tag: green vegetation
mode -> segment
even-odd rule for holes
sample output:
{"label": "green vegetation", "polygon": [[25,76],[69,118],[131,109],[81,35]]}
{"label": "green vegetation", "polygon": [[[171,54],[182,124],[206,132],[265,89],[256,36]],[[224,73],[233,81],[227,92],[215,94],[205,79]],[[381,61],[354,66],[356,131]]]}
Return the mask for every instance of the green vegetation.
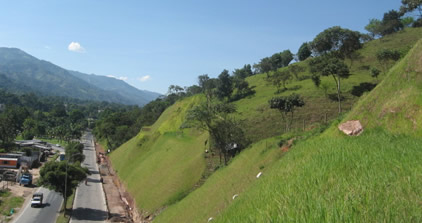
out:
{"label": "green vegetation", "polygon": [[[67,199],[74,191],[80,182],[86,178],[89,173],[88,169],[85,167],[81,167],[79,162],[68,164],[68,161],[56,162],[55,160],[47,162],[43,165],[40,171],[40,177],[38,181],[38,185],[46,187],[59,193],[63,196],[65,205],[67,203]],[[66,209],[66,206],[63,208]]]}
{"label": "green vegetation", "polygon": [[58,144],[63,147],[66,147],[68,144],[68,142],[63,140],[56,139],[40,138],[36,138],[45,142],[46,142],[56,145]]}
{"label": "green vegetation", "polygon": [[421,97],[422,81],[420,74],[422,71],[422,65],[420,59],[422,56],[422,43],[420,42],[413,48],[409,54],[390,70],[386,79],[375,88],[372,92],[357,103],[352,111],[346,117],[347,120],[356,119],[360,120],[364,126],[371,128],[380,126],[392,133],[419,136],[422,134],[422,128],[417,124],[422,122],[422,101]]}
{"label": "green vegetation", "polygon": [[20,197],[15,197],[7,190],[0,190],[0,211],[1,215],[5,216],[9,216],[11,215],[10,210],[22,206],[23,202],[24,202],[24,198]]}
{"label": "green vegetation", "polygon": [[[193,129],[178,129],[186,120],[186,112],[201,102],[214,100],[218,79],[209,78],[205,75],[200,76],[200,87],[205,96],[199,95],[182,99],[166,109],[154,125],[148,127],[144,126],[139,134],[111,153],[111,160],[120,177],[137,202],[137,207],[146,215],[161,213],[155,221],[165,222],[175,219],[185,219],[192,222],[205,221],[210,217],[216,217],[226,208],[242,200],[232,200],[232,196],[238,193],[240,198],[249,193],[262,179],[256,180],[255,175],[263,169],[263,179],[280,169],[274,167],[281,165],[290,154],[298,150],[296,146],[281,159],[282,153],[277,146],[296,136],[285,132],[282,118],[278,111],[270,108],[268,101],[275,96],[276,86],[268,85],[267,74],[256,74],[251,76],[245,71],[246,81],[254,88],[255,95],[232,102],[237,108],[236,119],[240,120],[246,135],[254,144],[228,163],[227,167],[221,167],[207,179],[197,190],[192,190],[199,186],[209,158],[203,151],[209,148],[208,135]],[[327,113],[327,121],[337,117],[337,96],[330,100],[330,94],[337,93],[336,86],[331,77],[321,76],[321,85],[327,85],[326,89],[315,87],[308,69],[309,59],[294,65],[301,67],[295,78],[286,85],[287,90],[276,95],[283,97],[293,93],[301,94],[306,106],[296,109],[290,130],[295,131],[302,130],[305,122],[305,129],[313,129],[319,132],[318,123],[323,123]],[[406,53],[422,35],[422,29],[409,29],[366,43],[357,51],[363,58],[356,60],[350,70],[351,76],[342,82],[343,109],[347,111],[360,99],[352,94],[352,90],[363,83],[369,83],[373,86],[386,78],[388,74],[379,74],[377,83],[371,76],[370,67],[381,69],[376,57],[377,49],[388,49]],[[332,131],[334,135],[338,135],[336,128],[332,128],[326,134]],[[289,69],[291,65],[280,69]],[[363,94],[364,99],[370,95]],[[351,64],[347,58],[345,63]],[[297,176],[292,173],[291,178]]]}
{"label": "green vegetation", "polygon": [[96,137],[98,142],[107,150],[113,150],[129,140],[130,139],[138,134],[142,127],[152,125],[160,116],[164,110],[176,102],[176,101],[189,96],[193,93],[185,92],[181,92],[182,87],[171,85],[169,88],[169,95],[162,97],[150,102],[141,108],[134,106],[121,108],[119,107],[113,107],[105,109],[99,116],[98,120],[95,121],[95,127],[93,132]]}
{"label": "green vegetation", "polygon": [[260,181],[249,190],[243,194],[218,218],[216,222],[287,222],[291,221],[302,222],[420,222],[422,218],[420,207],[422,188],[422,179],[419,174],[422,170],[420,161],[422,154],[420,147],[422,140],[415,138],[391,135],[381,130],[371,130],[358,137],[320,138],[300,142],[275,165],[271,169]]}
{"label": "green vegetation", "polygon": [[178,102],[165,111],[152,127],[144,127],[140,134],[133,138],[116,150],[111,153],[111,160],[119,176],[124,182],[128,190],[131,194],[136,199],[138,208],[149,214],[153,214],[162,207],[176,202],[189,193],[201,177],[206,165],[203,154],[206,147],[204,143],[207,139],[207,134],[200,131],[188,130],[180,130],[179,127],[182,123],[188,109],[197,103],[201,99],[197,95]]}
{"label": "green vegetation", "polygon": [[103,76],[90,75],[64,69],[47,61],[40,60],[32,56],[17,48],[10,48],[0,47],[0,88],[16,94],[29,93],[35,93],[38,95],[75,98],[82,100],[99,101],[104,101],[124,104],[143,105],[158,97],[159,94],[136,89],[123,81]]}
{"label": "green vegetation", "polygon": [[[56,221],[56,223],[67,223],[70,221],[72,209],[67,208],[65,212],[64,207],[63,205],[61,209]],[[73,190],[72,194],[68,197],[66,205],[66,207],[72,207],[73,205],[75,194],[75,190]]]}
{"label": "green vegetation", "polygon": [[243,192],[251,185],[258,181],[256,176],[260,171],[265,171],[271,166],[273,162],[281,157],[281,152],[277,146],[278,138],[272,138],[260,142],[253,145],[244,151],[238,156],[234,158],[228,166],[221,168],[212,175],[206,180],[205,184],[190,194],[185,198],[175,205],[171,206],[155,219],[154,222],[204,222],[210,217],[216,216],[219,212],[231,204],[233,201],[232,197],[236,194],[243,197]]}
{"label": "green vegetation", "polygon": [[282,222],[293,219],[299,222],[395,222],[399,221],[410,222],[418,222],[422,220],[420,209],[422,186],[420,174],[422,165],[419,161],[422,157],[422,141],[419,137],[422,130],[416,123],[420,123],[422,101],[420,97],[422,86],[420,59],[422,55],[422,41],[419,42],[406,57],[390,70],[387,77],[370,93],[362,98],[344,120],[360,119],[366,128],[364,134],[358,137],[346,137],[337,130],[335,124],[321,137],[299,142],[283,159],[278,162],[264,178],[224,212],[216,222],[265,222],[269,221]]}
{"label": "green vegetation", "polygon": [[2,104],[0,111],[0,146],[9,151],[15,148],[14,139],[31,139],[36,138],[51,142],[55,144],[62,144],[66,145],[68,141],[79,138],[84,130],[92,125],[91,120],[97,117],[99,110],[117,106],[113,104],[82,101],[65,98],[37,96],[34,94],[29,94],[17,95],[5,92],[0,89],[0,104]]}
{"label": "green vegetation", "polygon": [[[329,222],[343,221],[362,222],[395,221],[402,219],[409,221],[419,221],[421,216],[417,211],[420,206],[420,179],[415,179],[422,166],[416,163],[422,153],[416,151],[421,142],[416,136],[422,132],[416,124],[421,122],[420,73],[419,48],[411,51],[411,55],[403,58],[422,36],[422,28],[404,28],[396,23],[396,13],[387,13],[381,23],[384,27],[380,39],[372,40],[369,36],[339,27],[333,27],[323,31],[312,42],[304,44],[301,62],[292,64],[287,50],[264,58],[251,70],[250,64],[235,70],[232,75],[225,69],[218,78],[210,78],[205,74],[199,76],[195,92],[203,94],[181,99],[164,111],[158,120],[150,127],[144,126],[139,134],[111,153],[111,159],[115,168],[145,216],[159,214],[155,220],[159,222],[205,222],[210,216],[224,222],[282,222],[286,221]],[[216,144],[216,138],[207,123],[223,122],[229,118],[236,121],[244,136],[253,143],[237,156],[230,156],[226,166],[219,166],[215,172],[209,176],[209,163],[214,157],[214,152],[231,145],[222,139],[221,145]],[[284,98],[290,95],[300,95],[304,103],[295,110],[295,116],[288,120],[281,117],[275,106],[269,106],[268,102],[273,98]],[[361,137],[345,138],[336,128],[343,116],[345,120],[359,119],[364,123],[365,131]],[[224,112],[212,114],[213,102],[219,98],[221,104],[228,103],[236,107],[236,113],[231,112],[230,105],[221,107]],[[222,125],[214,130],[220,134],[233,135]],[[325,128],[321,126],[333,119],[337,119],[329,129],[317,137]],[[242,89],[250,89],[252,93],[239,97],[235,96]],[[386,60],[380,58],[380,49],[390,55]],[[175,93],[183,92],[182,88],[172,86]],[[401,59],[389,72],[379,72],[392,66]],[[185,125],[193,120],[203,125]],[[256,174],[261,171],[265,173],[257,180]],[[288,129],[281,127],[292,122]],[[248,88],[238,88],[246,83]],[[235,193],[240,197],[233,200]],[[197,119],[199,112],[203,119]],[[208,134],[197,129],[207,130]]]}

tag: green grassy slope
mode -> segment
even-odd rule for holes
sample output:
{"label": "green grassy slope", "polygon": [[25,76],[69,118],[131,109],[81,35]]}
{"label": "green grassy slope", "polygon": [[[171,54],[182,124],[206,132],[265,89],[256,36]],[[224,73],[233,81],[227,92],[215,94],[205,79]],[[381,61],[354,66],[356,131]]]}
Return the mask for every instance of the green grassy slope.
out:
{"label": "green grassy slope", "polygon": [[422,87],[422,65],[421,61],[422,41],[419,41],[406,57],[391,70],[385,80],[370,93],[362,98],[345,119],[362,118],[367,128],[360,137],[334,137],[340,135],[335,125],[322,137],[300,142],[278,162],[272,167],[268,174],[223,212],[216,222],[382,222],[422,222],[421,206],[422,200],[422,162],[422,139],[415,137],[422,129],[419,125],[421,116],[420,112]]}
{"label": "green grassy slope", "polygon": [[359,101],[359,102],[350,114],[345,118],[348,120],[357,119],[361,120],[363,125],[368,128],[380,126],[393,133],[406,134],[417,136],[422,136],[422,130],[421,126],[422,120],[422,60],[422,47],[420,42],[419,45],[415,48],[399,63],[390,70],[388,77],[373,90],[371,94]]}
{"label": "green grassy slope", "polygon": [[215,216],[222,210],[233,202],[232,197],[236,194],[240,194],[253,183],[257,181],[256,175],[262,171],[266,171],[269,166],[281,157],[282,153],[277,147],[277,139],[273,138],[259,142],[244,151],[238,156],[234,158],[229,166],[220,169],[213,174],[201,187],[190,194],[176,205],[171,206],[155,219],[154,222],[205,222],[210,216]]}
{"label": "green grassy slope", "polygon": [[[268,100],[275,96],[276,88],[265,81],[266,74],[261,74],[247,78],[251,86],[255,86],[256,95],[250,98],[246,98],[235,102],[241,115],[239,116],[244,122],[248,136],[254,141],[282,134],[283,132],[281,116],[278,111],[270,109],[268,105]],[[363,82],[378,82],[370,76],[370,71],[364,68],[368,66],[377,67],[381,70],[381,66],[376,60],[376,52],[381,49],[393,49],[405,52],[411,48],[415,44],[418,39],[422,38],[422,28],[413,28],[366,43],[360,51],[363,59],[354,62],[351,68],[351,75],[348,79],[342,80],[342,91],[345,98],[343,105],[345,111],[350,110],[352,106],[359,98],[350,94],[353,87],[358,85]],[[337,117],[337,101],[333,101],[325,97],[323,90],[316,88],[310,79],[300,81],[293,81],[286,86],[291,89],[278,95],[288,95],[294,92],[303,96],[306,104],[304,107],[297,110],[293,124],[293,128],[301,128],[305,119],[305,125],[323,121],[325,114],[331,119]],[[335,93],[335,83],[331,77],[322,77],[322,83],[326,83],[329,87],[328,93]],[[311,76],[308,70],[307,61],[296,63],[307,70],[298,76]],[[387,75],[381,74],[378,81],[381,81]],[[347,60],[346,64],[351,64]]]}
{"label": "green grassy slope", "polygon": [[[283,132],[283,124],[279,112],[269,109],[268,100],[275,95],[276,88],[266,83],[264,73],[247,78],[250,84],[255,86],[256,95],[235,102],[239,112],[238,118],[243,121],[248,137],[255,143],[230,162],[229,166],[220,169],[208,178],[203,185],[182,199],[192,188],[204,172],[205,164],[203,155],[204,145],[207,135],[191,130],[183,133],[178,129],[188,109],[203,99],[201,95],[183,100],[166,110],[153,126],[143,129],[138,136],[132,139],[111,154],[111,158],[120,178],[124,181],[130,192],[135,198],[138,208],[149,213],[161,211],[163,206],[172,204],[154,220],[158,222],[204,222],[210,217],[216,217],[228,207],[227,219],[234,218],[243,205],[253,200],[253,196],[245,196],[250,193],[257,193],[265,188],[261,181],[271,178],[267,183],[273,183],[276,189],[278,181],[287,181],[282,185],[292,187],[288,182],[304,173],[299,171],[313,171],[309,169],[293,169],[301,166],[292,162],[305,163],[309,161],[310,168],[318,169],[326,160],[311,161],[312,155],[308,156],[306,151],[311,151],[313,147],[312,140],[307,144],[301,143],[281,159],[280,150],[276,148],[277,139]],[[351,70],[353,75],[341,83],[345,98],[344,106],[348,111],[360,99],[350,94],[352,87],[364,82],[375,82],[368,70],[361,67],[369,65],[378,66],[374,58],[377,50],[381,48],[408,50],[422,35],[422,28],[409,29],[382,39],[366,43],[361,52],[363,56],[362,61],[356,61]],[[296,112],[293,127],[301,129],[304,119],[308,129],[311,123],[322,122],[326,112],[329,120],[337,117],[337,102],[326,98],[323,91],[315,87],[310,79],[295,81],[288,84],[289,90],[279,95],[287,95],[293,92],[300,94],[305,98],[306,106]],[[331,137],[324,144],[331,147],[337,143],[349,143],[348,139],[339,136],[330,143]],[[321,80],[330,86],[329,93],[335,93],[335,83],[327,76]],[[262,179],[256,180],[255,176],[263,166],[264,175]],[[331,128],[326,135],[338,135],[335,128]],[[231,198],[236,192],[241,195],[233,202]],[[297,63],[301,66],[307,67],[307,61]],[[310,76],[309,72],[305,71],[299,76]],[[378,80],[382,80],[387,76],[383,73]],[[263,202],[256,205],[268,206]],[[300,150],[305,152],[293,155]],[[334,155],[336,150],[333,146],[332,151]],[[342,168],[337,165],[330,168]],[[268,192],[268,198],[274,192]],[[233,209],[232,203],[239,209]],[[385,138],[373,139],[381,141]],[[308,160],[300,160],[306,156]],[[375,157],[367,158],[372,161]],[[277,206],[277,202],[270,204]],[[282,177],[278,172],[284,173]],[[288,170],[290,174],[283,172]]]}
{"label": "green grassy slope", "polygon": [[422,184],[422,165],[420,161],[422,157],[422,140],[403,136],[395,137],[381,131],[367,131],[362,136],[347,138],[320,138],[299,143],[294,149],[283,157],[259,183],[242,195],[214,222],[421,222],[422,218],[421,206]]}
{"label": "green grassy slope", "polygon": [[135,198],[138,208],[147,213],[153,213],[165,205],[171,204],[186,195],[200,178],[205,168],[205,164],[203,156],[204,147],[203,149],[204,142],[207,138],[207,134],[193,131],[185,131],[183,132],[178,129],[187,110],[199,100],[199,97],[192,97],[176,104],[169,109],[165,111],[158,121],[152,126],[141,131],[139,135],[133,138],[111,154],[111,160],[120,177],[123,181],[131,194]]}

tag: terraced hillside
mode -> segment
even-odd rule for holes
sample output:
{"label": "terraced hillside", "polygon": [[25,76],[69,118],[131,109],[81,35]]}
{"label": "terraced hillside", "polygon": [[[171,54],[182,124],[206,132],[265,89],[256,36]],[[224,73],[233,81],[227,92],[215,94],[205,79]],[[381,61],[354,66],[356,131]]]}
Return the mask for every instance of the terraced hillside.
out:
{"label": "terraced hillside", "polygon": [[[420,140],[407,136],[393,136],[392,133],[420,133],[421,128],[411,123],[420,123],[420,92],[419,69],[413,61],[420,45],[387,74],[382,74],[377,80],[371,77],[367,66],[381,67],[375,58],[376,51],[381,48],[396,49],[406,53],[422,36],[422,29],[418,28],[403,31],[365,44],[360,51],[363,57],[360,61],[355,61],[351,69],[352,75],[342,82],[345,109],[350,110],[346,119],[361,118],[367,129],[362,136],[357,138],[347,138],[339,134],[335,126],[327,130],[322,137],[316,137],[323,129],[324,115],[329,120],[337,119],[337,102],[329,99],[321,89],[316,88],[309,78],[310,74],[307,70],[299,74],[302,80],[295,80],[288,84],[288,90],[278,95],[288,95],[294,92],[304,96],[306,105],[295,113],[294,133],[284,133],[281,115],[268,107],[268,100],[276,95],[276,88],[266,82],[266,74],[255,75],[246,80],[255,87],[256,95],[234,102],[252,145],[231,161],[228,166],[218,169],[196,190],[192,191],[206,169],[206,161],[204,152],[208,135],[195,129],[179,130],[189,108],[203,100],[203,96],[196,96],[182,100],[166,110],[157,122],[149,128],[145,128],[135,137],[112,153],[111,159],[119,175],[135,198],[138,208],[144,212],[158,214],[154,221],[159,222],[206,222],[210,217],[223,222],[247,222],[290,221],[294,219],[305,221],[338,221],[345,220],[370,222],[377,221],[390,214],[392,220],[416,214],[417,195],[421,196],[417,171],[422,168],[416,158],[420,159]],[[372,92],[359,98],[350,94],[352,88],[364,82],[380,83]],[[297,141],[292,149],[285,153],[276,146],[280,140],[304,134],[308,140]],[[369,210],[378,204],[389,208],[403,211],[395,215],[379,209]],[[413,113],[408,113],[405,109],[383,114],[384,109],[395,107],[415,108]],[[328,77],[321,80],[328,85],[328,93],[334,93],[335,83]],[[397,73],[406,74],[406,81],[399,78]],[[308,61],[296,63],[306,68]],[[256,179],[257,172],[263,172],[262,178]],[[341,214],[346,205],[352,209]],[[400,98],[405,98],[406,104],[399,104]],[[304,121],[307,132],[301,132]],[[407,178],[412,180],[409,185],[405,185]],[[235,199],[231,198],[236,194],[240,195]],[[410,101],[406,96],[414,96]],[[385,147],[383,142],[391,142]],[[406,188],[399,192],[399,187]],[[397,198],[399,194],[405,198]],[[404,119],[406,115],[412,118]],[[376,210],[382,214],[375,214]]]}

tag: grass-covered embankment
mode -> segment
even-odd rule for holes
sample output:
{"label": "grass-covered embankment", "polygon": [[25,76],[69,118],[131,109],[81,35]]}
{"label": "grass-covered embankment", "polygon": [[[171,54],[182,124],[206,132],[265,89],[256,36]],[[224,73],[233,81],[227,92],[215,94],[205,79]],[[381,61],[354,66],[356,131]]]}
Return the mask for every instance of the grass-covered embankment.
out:
{"label": "grass-covered embankment", "polygon": [[139,134],[113,152],[110,157],[114,167],[129,191],[136,201],[137,207],[147,215],[155,213],[162,207],[177,202],[189,193],[202,176],[206,165],[204,158],[204,153],[205,147],[204,143],[207,139],[207,134],[199,131],[189,130],[182,131],[179,128],[183,121],[187,110],[197,103],[200,97],[191,97],[175,104],[164,112],[154,125],[148,128],[144,128]]}
{"label": "grass-covered embankment", "polygon": [[338,131],[336,125],[332,126],[323,136],[313,139],[300,142],[275,165],[271,168],[271,172],[263,178],[261,182],[255,185],[221,215],[217,222],[394,222],[422,222],[421,206],[422,202],[422,140],[420,136],[422,129],[420,125],[422,100],[422,39],[415,46],[408,55],[392,68],[383,81],[372,91],[361,99],[345,119],[361,119],[366,130],[363,134],[357,137],[346,137]]}
{"label": "grass-covered embankment", "polygon": [[[242,211],[242,204],[252,203],[245,210],[253,211],[260,210],[256,216],[266,212],[277,213],[279,202],[273,190],[282,181],[281,185],[289,187],[299,187],[301,179],[306,187],[311,188],[312,184],[302,177],[304,169],[294,169],[302,166],[317,169],[325,162],[331,162],[328,158],[323,160],[321,156],[318,164],[307,163],[313,155],[314,142],[321,142],[320,153],[328,155],[333,159],[338,159],[336,149],[327,147],[346,148],[340,143],[350,143],[346,138],[331,139],[332,136],[340,136],[335,126],[325,133],[328,139],[312,139],[307,147],[301,141],[285,158],[278,158],[277,141],[274,137],[279,137],[283,132],[284,124],[278,111],[269,108],[268,100],[275,96],[288,95],[294,92],[304,96],[306,105],[295,112],[294,129],[302,128],[305,119],[306,128],[310,129],[310,123],[323,122],[326,112],[329,120],[337,116],[337,101],[329,99],[321,88],[316,88],[310,79],[294,80],[287,84],[288,91],[275,95],[276,88],[266,81],[266,74],[259,74],[247,78],[248,82],[255,87],[256,95],[235,102],[239,113],[237,117],[243,122],[247,136],[253,141],[253,146],[245,150],[228,165],[211,175],[201,187],[187,195],[193,187],[195,180],[199,179],[205,167],[203,152],[206,147],[203,142],[208,138],[206,134],[192,130],[182,132],[179,127],[183,121],[187,110],[204,99],[199,96],[185,99],[168,108],[154,125],[141,131],[139,135],[128,142],[112,153],[111,159],[119,175],[135,198],[138,208],[149,213],[157,213],[162,207],[172,204],[154,220],[158,222],[202,222],[211,217],[215,218],[228,207],[228,216],[234,216],[233,222],[252,221],[271,221],[267,218],[250,217],[252,219],[236,218],[237,210]],[[355,61],[351,69],[352,75],[347,79],[342,80],[343,104],[346,111],[352,109],[351,114],[358,114],[352,106],[359,107],[362,102],[359,98],[350,94],[351,90],[362,82],[381,83],[373,92],[382,87],[382,81],[391,76],[383,73],[376,79],[371,77],[368,67],[381,67],[375,58],[376,52],[382,48],[399,50],[406,53],[422,35],[422,28],[408,29],[381,39],[366,43],[360,51],[363,58],[359,61]],[[320,204],[321,200],[306,206],[304,202],[299,203],[294,195],[295,190],[288,188],[289,194],[284,195],[287,207],[298,205],[296,209],[308,208],[310,212],[319,212],[313,205],[324,207],[330,204],[330,200]],[[330,177],[331,181],[348,182],[344,175],[326,171],[320,173],[318,182],[322,182]],[[260,163],[264,163],[264,179],[273,179],[265,183],[274,185],[272,188],[254,179]],[[254,196],[249,196],[249,190],[257,196],[260,190],[268,192],[268,205],[263,199],[261,203],[253,203]],[[322,82],[328,85],[327,94],[335,93],[335,84],[331,77],[323,77]],[[317,185],[308,193],[318,194],[321,190],[319,185],[329,191],[332,184]],[[389,88],[390,94],[386,99],[400,95],[396,89],[404,86],[397,84],[396,88]],[[370,130],[364,133],[370,142],[372,135],[376,141],[377,134]],[[357,211],[361,212],[363,207],[371,207],[373,201],[368,198],[368,204],[361,204]],[[396,121],[392,120],[388,123],[399,123],[406,114],[396,115]],[[326,163],[330,171],[341,170],[340,166],[331,167],[332,163]],[[273,138],[267,142],[270,150],[263,153],[266,138]],[[369,107],[379,99],[373,98],[364,105]],[[378,125],[372,125],[363,119],[366,128],[372,129]],[[298,76],[310,76],[309,70],[305,70]],[[373,116],[372,120],[383,122],[383,117]],[[362,168],[362,173],[355,175],[356,180],[366,174]],[[307,61],[296,63],[307,69]],[[238,193],[240,199],[233,202],[232,196]],[[289,170],[292,174],[284,173],[283,178],[278,172]],[[385,138],[389,138],[389,133],[379,130],[382,134],[386,134]],[[368,186],[368,193],[377,188]],[[370,97],[371,93],[363,96],[363,100]],[[344,196],[334,192],[330,196]],[[308,175],[315,170],[306,170]],[[232,219],[223,215],[223,220]],[[248,216],[246,212],[238,212],[243,215]],[[354,156],[359,157],[363,153],[358,153]],[[387,100],[379,103],[388,104]],[[234,203],[237,209],[231,208]],[[365,216],[361,213],[354,216]],[[291,181],[292,185],[283,181]],[[292,221],[300,218],[284,220]],[[353,152],[350,146],[348,152]],[[300,153],[295,150],[305,150]],[[358,141],[354,145],[361,145]],[[385,156],[381,152],[378,156]],[[381,146],[378,152],[383,151]]]}
{"label": "grass-covered embankment", "polygon": [[251,185],[257,182],[256,175],[261,171],[265,172],[273,163],[281,157],[282,153],[276,145],[279,139],[273,138],[259,142],[253,145],[234,158],[229,165],[218,170],[199,188],[190,194],[180,202],[171,206],[155,219],[154,222],[203,222],[210,217],[215,216],[222,210],[233,202],[232,197],[236,194],[243,197],[243,192]]}
{"label": "grass-covered embankment", "polygon": [[358,137],[329,138],[325,137],[313,139],[298,143],[293,150],[289,152],[275,165],[271,168],[271,172],[262,177],[261,182],[255,185],[229,207],[216,222],[362,222],[420,222],[422,218],[421,206],[422,184],[422,152],[421,148],[422,140],[406,136],[395,136],[380,130],[371,130]]}
{"label": "grass-covered embankment", "polygon": [[[267,138],[279,135],[284,133],[283,128],[284,124],[280,114],[277,110],[270,109],[268,105],[268,100],[275,96],[286,96],[292,93],[300,94],[304,98],[305,106],[296,110],[294,115],[293,128],[302,128],[304,120],[306,127],[315,122],[322,123],[327,115],[328,120],[334,119],[338,116],[337,99],[331,100],[328,95],[336,93],[336,85],[331,76],[321,78],[321,85],[327,85],[327,95],[321,87],[317,88],[310,78],[311,74],[308,67],[309,59],[295,64],[304,68],[305,70],[297,75],[302,78],[308,77],[307,79],[301,80],[291,79],[287,85],[288,90],[276,95],[277,88],[266,80],[267,74],[260,74],[249,77],[246,79],[251,86],[255,86],[256,93],[254,96],[240,100],[235,103],[240,114],[238,118],[244,121],[247,136],[254,142]],[[358,60],[354,61],[350,69],[350,78],[341,80],[341,88],[343,99],[342,103],[344,111],[350,111],[359,98],[351,94],[353,87],[365,82],[374,84],[379,83],[388,75],[384,72],[376,79],[371,76],[370,68],[374,67],[382,70],[383,65],[377,61],[376,55],[379,50],[384,49],[397,50],[405,54],[422,36],[422,28],[408,28],[404,30],[364,44],[362,49],[357,51],[362,57]],[[347,65],[351,64],[350,60],[346,60]]]}

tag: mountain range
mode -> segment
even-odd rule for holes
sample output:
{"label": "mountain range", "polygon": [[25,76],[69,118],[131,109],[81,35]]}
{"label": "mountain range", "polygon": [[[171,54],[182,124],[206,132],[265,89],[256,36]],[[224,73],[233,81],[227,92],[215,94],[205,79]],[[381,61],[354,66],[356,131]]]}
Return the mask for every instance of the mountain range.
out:
{"label": "mountain range", "polygon": [[62,68],[50,62],[39,59],[17,48],[10,48],[0,47],[0,89],[13,93],[26,93],[33,92],[40,95],[69,97],[84,100],[106,101],[130,105],[144,105],[160,96],[159,93],[152,92],[138,89],[121,80],[109,77],[91,74],[87,74]]}

